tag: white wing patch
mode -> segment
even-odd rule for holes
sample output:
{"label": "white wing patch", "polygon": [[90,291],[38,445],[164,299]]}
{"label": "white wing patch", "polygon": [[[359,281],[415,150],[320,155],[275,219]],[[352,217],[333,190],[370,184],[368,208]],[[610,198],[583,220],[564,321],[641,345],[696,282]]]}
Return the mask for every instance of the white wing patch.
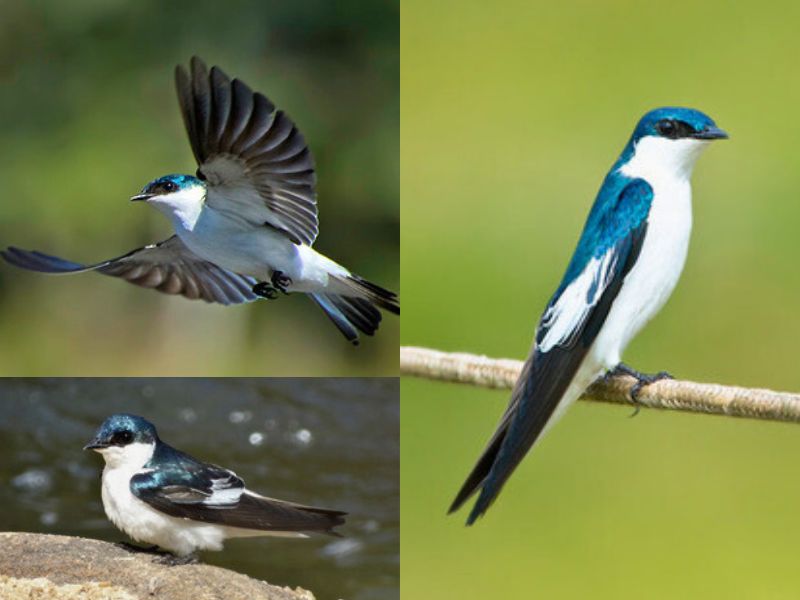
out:
{"label": "white wing patch", "polygon": [[212,479],[211,494],[208,498],[203,500],[203,504],[212,506],[225,505],[233,505],[237,504],[245,488],[239,486],[231,487],[231,481],[229,477],[222,479]]}
{"label": "white wing patch", "polygon": [[537,347],[540,352],[546,352],[558,345],[570,345],[607,287],[617,258],[613,247],[600,257],[593,257],[587,264],[583,272],[564,289],[556,301],[545,312],[540,322],[539,329],[546,329],[546,334]]}

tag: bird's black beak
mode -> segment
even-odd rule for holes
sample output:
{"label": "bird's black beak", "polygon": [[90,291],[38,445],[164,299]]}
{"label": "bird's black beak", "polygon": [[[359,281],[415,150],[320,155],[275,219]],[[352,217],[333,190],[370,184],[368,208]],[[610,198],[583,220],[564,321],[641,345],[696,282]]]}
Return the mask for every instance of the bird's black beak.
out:
{"label": "bird's black beak", "polygon": [[108,444],[103,442],[99,438],[95,438],[84,446],[82,450],[94,450],[107,448]]}
{"label": "bird's black beak", "polygon": [[703,131],[697,132],[691,136],[694,138],[701,140],[729,139],[729,135],[723,130],[715,126],[705,128]]}
{"label": "bird's black beak", "polygon": [[143,193],[141,194],[135,195],[130,198],[131,201],[146,201],[153,197],[153,194]]}

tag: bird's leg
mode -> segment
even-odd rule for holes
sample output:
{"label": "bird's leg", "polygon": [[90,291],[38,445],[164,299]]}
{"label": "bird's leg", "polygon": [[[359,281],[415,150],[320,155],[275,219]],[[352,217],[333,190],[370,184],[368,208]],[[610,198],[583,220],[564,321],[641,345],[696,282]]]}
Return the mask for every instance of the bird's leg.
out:
{"label": "bird's leg", "polygon": [[252,287],[252,292],[258,296],[272,300],[277,299],[277,292],[276,288],[271,286],[268,282],[259,282]]}
{"label": "bird's leg", "polygon": [[278,290],[284,294],[288,294],[287,286],[292,284],[292,279],[287,276],[282,272],[277,270],[272,272],[271,281],[272,285]]}
{"label": "bird's leg", "polygon": [[194,564],[199,563],[199,558],[195,553],[184,556],[179,556],[168,553],[158,560],[159,563],[168,566],[176,566]]}
{"label": "bird's leg", "polygon": [[627,375],[636,379],[636,382],[629,392],[629,397],[636,406],[634,413],[630,416],[636,416],[639,412],[641,405],[638,398],[640,393],[643,388],[657,381],[665,379],[673,379],[672,375],[666,371],[661,371],[655,374],[644,374],[635,370],[624,363],[619,363],[615,368],[607,373],[606,377],[611,377],[617,375]]}

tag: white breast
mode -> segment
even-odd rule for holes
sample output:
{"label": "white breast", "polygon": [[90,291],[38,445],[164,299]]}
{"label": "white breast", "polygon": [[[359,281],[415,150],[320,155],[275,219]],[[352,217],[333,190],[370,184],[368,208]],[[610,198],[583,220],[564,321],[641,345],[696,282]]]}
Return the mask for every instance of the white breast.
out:
{"label": "white breast", "polygon": [[629,342],[663,306],[675,288],[683,269],[687,255],[692,223],[690,176],[694,162],[706,143],[696,140],[667,140],[660,138],[644,138],[637,147],[635,157],[620,170],[627,176],[644,178],[653,188],[653,199],[647,221],[647,233],[637,261],[627,276],[592,349],[591,355],[608,370],[620,363],[622,353]]}
{"label": "white breast", "polygon": [[106,465],[103,471],[101,495],[105,512],[112,523],[136,541],[148,544],[154,544],[179,555],[187,555],[199,549],[220,550],[225,536],[225,528],[168,516],[152,508],[133,494],[130,488],[130,481],[133,476],[142,470],[143,465],[151,458],[153,450],[152,445],[142,444],[131,444],[122,448],[110,448],[103,451]]}

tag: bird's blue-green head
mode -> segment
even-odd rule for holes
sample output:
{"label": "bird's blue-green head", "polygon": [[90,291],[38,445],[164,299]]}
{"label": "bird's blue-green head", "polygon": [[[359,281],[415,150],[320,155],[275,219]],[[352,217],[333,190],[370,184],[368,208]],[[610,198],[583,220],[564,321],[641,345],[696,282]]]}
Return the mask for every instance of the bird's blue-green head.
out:
{"label": "bird's blue-green head", "polygon": [[132,197],[131,201],[143,201],[153,206],[171,218],[186,222],[195,219],[205,201],[206,193],[206,183],[193,175],[177,174],[171,174],[159,178],[147,184],[140,193]]}
{"label": "bird's blue-green head", "polygon": [[637,141],[647,136],[651,136],[671,140],[690,139],[708,141],[728,138],[727,133],[720,129],[712,119],[703,112],[693,109],[678,107],[662,107],[646,113],[640,120],[633,133],[632,140]]}
{"label": "bird's blue-green head", "polygon": [[142,466],[149,460],[158,441],[157,431],[154,425],[142,417],[129,414],[116,414],[107,418],[97,430],[94,436],[84,448],[84,450],[94,450],[102,454],[108,465],[113,466],[130,463],[134,463],[138,466]]}
{"label": "bird's blue-green head", "polygon": [[640,119],[631,137],[617,162],[616,167],[630,176],[644,177],[664,175],[688,178],[698,157],[711,141],[728,138],[727,133],[718,127],[709,116],[698,110],[679,107],[662,107],[648,112]]}

